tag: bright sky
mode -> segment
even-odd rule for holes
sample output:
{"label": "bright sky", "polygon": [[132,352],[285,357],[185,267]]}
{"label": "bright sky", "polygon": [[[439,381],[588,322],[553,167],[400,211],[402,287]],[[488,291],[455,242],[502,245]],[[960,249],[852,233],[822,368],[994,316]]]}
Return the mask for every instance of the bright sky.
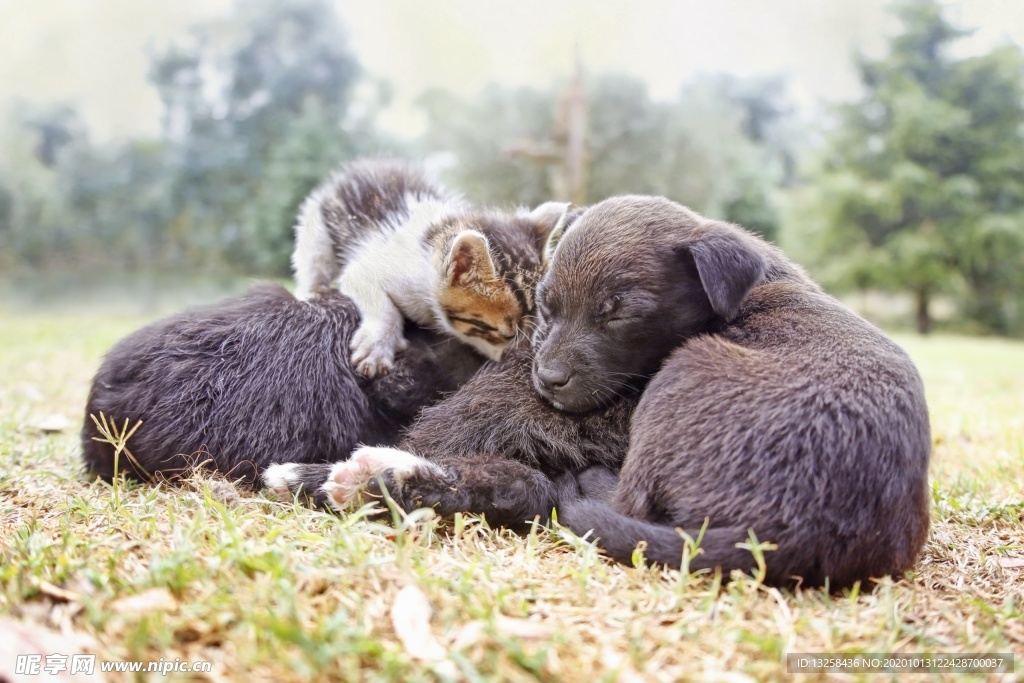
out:
{"label": "bright sky", "polygon": [[[620,71],[645,78],[656,97],[672,97],[684,81],[701,72],[723,71],[743,76],[787,74],[798,102],[810,111],[821,102],[855,97],[858,85],[849,60],[854,47],[876,52],[896,26],[886,12],[887,0],[527,0],[335,0],[360,60],[369,73],[392,83],[396,99],[381,123],[395,132],[416,134],[424,122],[410,103],[427,87],[442,87],[470,97],[488,83],[545,85],[569,73],[575,44],[589,72]],[[174,3],[131,0],[0,0],[0,108],[15,98],[38,102],[63,99],[78,104],[98,139],[156,132],[161,111],[156,94],[146,81],[147,47],[182,39],[191,24],[227,14],[231,0],[178,0]],[[965,49],[979,51],[1008,40],[1024,46],[1024,0],[960,0],[947,3],[962,25],[978,28]]]}

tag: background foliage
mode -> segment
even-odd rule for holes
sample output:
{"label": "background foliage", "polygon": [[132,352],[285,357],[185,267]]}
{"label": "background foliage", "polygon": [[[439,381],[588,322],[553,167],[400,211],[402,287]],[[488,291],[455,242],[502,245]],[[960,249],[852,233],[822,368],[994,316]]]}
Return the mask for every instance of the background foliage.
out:
{"label": "background foliage", "polygon": [[[195,27],[192,41],[150,54],[150,79],[165,108],[159,137],[97,144],[74,109],[61,103],[11,108],[0,144],[0,271],[23,282],[76,273],[86,279],[118,273],[231,273],[248,276],[287,276],[294,215],[301,198],[333,167],[360,154],[394,154],[423,158],[470,199],[491,205],[535,204],[558,195],[551,165],[515,150],[557,144],[558,106],[566,82],[539,89],[492,86],[470,99],[434,89],[418,100],[430,125],[418,140],[396,140],[381,133],[374,121],[388,102],[388,86],[362,70],[333,5],[324,0],[239,2],[230,21]],[[654,99],[641,80],[611,73],[584,73],[583,84],[588,100],[585,197],[588,202],[627,192],[663,194],[708,215],[737,222],[787,246],[833,291],[878,290],[913,297],[915,324],[924,332],[931,328],[937,303],[954,306],[952,324],[980,331],[1020,335],[1024,327],[1024,59],[1016,46],[964,57],[955,48],[966,31],[950,23],[935,0],[904,0],[895,6],[903,27],[880,58],[856,57],[864,92],[860,101],[835,107],[828,121],[814,126],[799,117],[782,78],[749,80],[712,74],[684,84],[674,99]]]}

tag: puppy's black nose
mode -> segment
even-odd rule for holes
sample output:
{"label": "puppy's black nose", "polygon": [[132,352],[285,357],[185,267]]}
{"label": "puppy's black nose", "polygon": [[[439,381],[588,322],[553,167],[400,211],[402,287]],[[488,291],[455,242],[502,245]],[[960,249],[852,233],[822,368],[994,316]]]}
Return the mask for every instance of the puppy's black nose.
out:
{"label": "puppy's black nose", "polygon": [[556,391],[565,387],[571,379],[571,373],[568,368],[560,366],[548,367],[538,366],[535,371],[536,377],[542,385],[547,391]]}

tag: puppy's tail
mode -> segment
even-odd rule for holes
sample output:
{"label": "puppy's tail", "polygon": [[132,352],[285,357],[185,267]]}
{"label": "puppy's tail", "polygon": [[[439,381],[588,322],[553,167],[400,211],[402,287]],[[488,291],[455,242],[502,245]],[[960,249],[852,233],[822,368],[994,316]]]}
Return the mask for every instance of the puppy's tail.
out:
{"label": "puppy's tail", "polygon": [[[640,542],[646,542],[645,561],[679,569],[686,541],[676,528],[635,519],[614,511],[607,503],[584,499],[563,502],[558,508],[558,521],[580,536],[592,531],[598,546],[614,559],[625,564],[631,564],[634,551]],[[757,563],[751,551],[736,546],[749,540],[749,530],[743,527],[710,527],[705,530],[696,553],[691,553],[688,565],[690,571],[720,567],[725,576],[734,569],[756,574]],[[700,529],[685,529],[686,534],[695,540],[700,536]]]}

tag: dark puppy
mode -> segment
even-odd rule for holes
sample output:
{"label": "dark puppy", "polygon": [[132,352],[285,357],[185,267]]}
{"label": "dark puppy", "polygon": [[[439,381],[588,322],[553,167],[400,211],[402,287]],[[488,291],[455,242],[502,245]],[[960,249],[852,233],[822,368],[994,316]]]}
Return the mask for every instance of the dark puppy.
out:
{"label": "dark puppy", "polygon": [[756,565],[751,552],[738,547],[753,530],[759,540],[778,545],[767,557],[767,582],[781,585],[797,580],[818,586],[828,580],[833,588],[905,570],[911,565],[927,534],[929,498],[927,472],[930,453],[929,423],[921,379],[907,355],[881,332],[825,294],[776,249],[735,226],[711,221],[663,198],[619,197],[595,205],[564,234],[538,292],[540,314],[533,383],[553,405],[576,414],[594,410],[664,362],[634,413],[629,451],[610,502],[575,497],[570,487],[559,504],[559,520],[581,535],[591,531],[611,557],[628,563],[638,543],[646,542],[646,559],[678,568],[685,545],[679,529],[696,538],[707,519],[700,553],[689,560],[689,569],[749,570]]}
{"label": "dark puppy", "polygon": [[[371,381],[354,372],[349,363],[349,340],[360,319],[355,305],[336,291],[324,290],[310,303],[300,302],[278,285],[259,285],[238,298],[177,314],[142,328],[119,342],[106,356],[92,384],[82,434],[83,456],[87,469],[109,480],[114,474],[113,446],[93,440],[99,435],[89,415],[144,422],[128,442],[128,448],[147,473],[173,477],[200,463],[251,484],[270,462],[288,460],[307,463],[336,461],[361,443],[393,444],[420,410],[466,382],[484,361],[469,347],[443,335],[411,325],[404,331],[410,344],[391,374]],[[136,478],[146,477],[123,455],[118,466]]]}
{"label": "dark puppy", "polygon": [[533,353],[525,341],[508,352],[499,364],[486,366],[455,394],[423,411],[397,448],[365,447],[354,452],[351,459],[331,465],[305,465],[293,462],[268,468],[263,481],[282,497],[305,491],[317,502],[343,510],[362,500],[361,493],[379,497],[382,483],[391,498],[404,510],[430,506],[446,518],[457,512],[483,513],[490,524],[517,528],[536,518],[547,520],[558,496],[552,477],[596,464],[617,470],[628,447],[629,420],[639,395],[632,391],[593,412],[575,415],[556,410],[542,400],[532,388],[530,374]]}

